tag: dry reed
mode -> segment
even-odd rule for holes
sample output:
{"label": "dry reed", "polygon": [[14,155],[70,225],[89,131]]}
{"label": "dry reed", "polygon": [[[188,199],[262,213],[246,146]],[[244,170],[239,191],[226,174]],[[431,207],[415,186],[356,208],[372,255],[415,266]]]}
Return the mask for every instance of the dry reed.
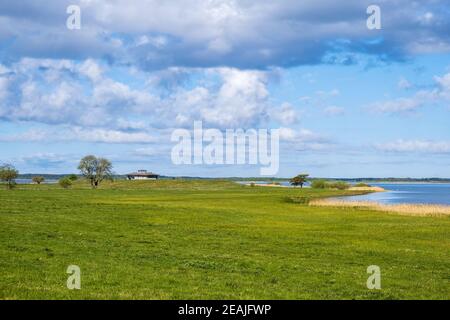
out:
{"label": "dry reed", "polygon": [[332,199],[319,199],[310,201],[309,205],[314,206],[338,207],[357,208],[362,208],[386,212],[390,212],[404,215],[417,216],[450,216],[450,206],[442,205],[420,204],[394,204],[390,205],[384,204],[380,204],[375,202],[363,201],[347,201]]}

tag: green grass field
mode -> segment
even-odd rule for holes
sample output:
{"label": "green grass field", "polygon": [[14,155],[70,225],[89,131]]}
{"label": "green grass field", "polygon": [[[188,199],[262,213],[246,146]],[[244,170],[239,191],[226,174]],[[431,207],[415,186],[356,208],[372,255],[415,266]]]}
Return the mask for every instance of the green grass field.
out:
{"label": "green grass field", "polygon": [[[90,190],[85,184],[77,183],[72,189],[64,190],[55,185],[21,186],[14,190],[0,189],[0,299],[7,299],[450,299],[450,219],[446,217],[421,217],[403,216],[353,208],[307,207],[305,199],[349,193],[345,191],[337,191],[241,186],[227,181],[160,181],[152,182],[125,181],[105,184],[99,190]],[[68,264],[81,267],[81,290],[69,290],[66,286]],[[367,290],[368,265],[378,265],[381,269],[382,290]]]}

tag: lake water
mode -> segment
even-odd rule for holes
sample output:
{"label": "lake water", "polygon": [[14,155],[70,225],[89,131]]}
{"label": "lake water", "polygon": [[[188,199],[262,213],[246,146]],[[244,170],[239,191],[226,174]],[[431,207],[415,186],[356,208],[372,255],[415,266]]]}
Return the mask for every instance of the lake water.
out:
{"label": "lake water", "polygon": [[[273,182],[263,181],[235,181],[240,184],[250,185],[251,183],[260,184],[270,184]],[[293,187],[290,183],[289,181],[275,181],[275,183],[278,183],[282,186],[289,187]],[[310,183],[308,182],[306,182],[303,186],[304,188],[308,188],[310,187]],[[300,188],[299,186],[298,188]]]}
{"label": "lake water", "polygon": [[[33,179],[16,179],[16,183],[19,184],[29,184],[33,183],[32,180]],[[56,180],[46,180],[41,184],[51,184],[59,182]]]}
{"label": "lake water", "polygon": [[[422,203],[427,204],[435,204],[450,205],[450,183],[370,183],[371,186],[378,186],[384,188],[387,192],[380,192],[357,196],[341,197],[338,199],[348,201],[369,201],[387,204],[407,203],[418,204]],[[288,181],[281,181],[280,184],[284,186],[290,186]],[[267,181],[253,181],[258,184],[267,184]],[[249,184],[250,182],[246,181],[238,183]],[[308,188],[310,183],[306,183],[304,187]]]}
{"label": "lake water", "polygon": [[373,193],[359,196],[342,197],[339,199],[347,201],[371,201],[386,204],[390,204],[407,203],[418,204],[422,203],[427,204],[437,204],[450,205],[450,183],[371,183],[370,186],[379,186],[389,191],[386,192]]}

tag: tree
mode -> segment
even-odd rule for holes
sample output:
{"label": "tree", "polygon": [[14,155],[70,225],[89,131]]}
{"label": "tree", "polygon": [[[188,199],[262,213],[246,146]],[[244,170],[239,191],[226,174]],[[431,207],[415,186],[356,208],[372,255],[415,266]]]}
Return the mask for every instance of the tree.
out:
{"label": "tree", "polygon": [[18,172],[12,165],[8,164],[3,164],[5,165],[0,166],[0,180],[6,182],[6,185],[7,189],[12,189],[15,185],[16,184],[15,180],[18,176]]}
{"label": "tree", "polygon": [[32,179],[33,182],[39,185],[46,180],[45,179],[45,178],[41,176],[34,176]]}
{"label": "tree", "polygon": [[318,179],[320,180],[316,180],[312,181],[311,186],[312,188],[317,189],[323,189],[327,188],[327,181],[323,179]]}
{"label": "tree", "polygon": [[65,189],[69,188],[72,184],[72,180],[68,177],[64,177],[62,178],[61,178],[58,182],[61,187]]}
{"label": "tree", "polygon": [[304,184],[307,180],[308,174],[300,174],[290,180],[290,184],[294,186],[295,187],[299,185],[300,185],[302,189]]}
{"label": "tree", "polygon": [[110,161],[104,158],[98,158],[92,155],[89,155],[80,160],[78,168],[83,176],[90,182],[92,188],[96,188],[103,180],[112,178],[112,165]]}
{"label": "tree", "polygon": [[335,182],[327,183],[327,188],[343,190],[350,188],[350,185],[348,183],[341,181],[337,181]]}
{"label": "tree", "polygon": [[75,174],[71,174],[67,176],[71,181],[76,181],[78,178],[79,177]]}

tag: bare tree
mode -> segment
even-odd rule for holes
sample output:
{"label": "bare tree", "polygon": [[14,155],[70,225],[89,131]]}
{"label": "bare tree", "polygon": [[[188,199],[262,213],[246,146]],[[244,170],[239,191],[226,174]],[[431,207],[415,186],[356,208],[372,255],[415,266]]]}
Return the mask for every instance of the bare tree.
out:
{"label": "bare tree", "polygon": [[89,155],[80,160],[78,168],[83,176],[90,182],[92,188],[96,188],[103,180],[112,178],[112,165],[110,161],[104,158],[98,158],[92,155]]}

